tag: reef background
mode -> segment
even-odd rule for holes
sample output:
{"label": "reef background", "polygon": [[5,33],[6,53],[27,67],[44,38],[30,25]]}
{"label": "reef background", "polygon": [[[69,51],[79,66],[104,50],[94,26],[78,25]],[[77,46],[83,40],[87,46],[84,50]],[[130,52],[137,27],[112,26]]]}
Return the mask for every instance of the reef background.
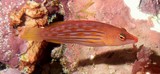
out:
{"label": "reef background", "polygon": [[[135,47],[132,44],[128,45],[109,47],[110,46],[102,47],[90,47],[74,44],[57,45],[50,43],[44,42],[40,43],[30,42],[29,46],[26,45],[27,42],[22,40],[14,35],[15,31],[10,25],[9,12],[16,8],[18,11],[25,4],[27,0],[1,0],[0,5],[0,9],[2,9],[2,12],[0,12],[0,51],[1,55],[0,56],[0,62],[11,65],[5,69],[0,72],[0,73],[9,74],[14,71],[17,74],[21,71],[29,73],[56,74],[64,73],[79,74],[85,73],[88,74],[133,74],[139,72],[145,72],[145,67],[143,71],[141,68],[137,70],[133,68],[144,67],[147,62],[153,63],[154,61],[157,64],[156,69],[160,71],[160,66],[159,64],[160,60],[154,60],[156,59],[160,59],[159,54],[160,56],[160,19],[159,21],[160,16],[159,12],[160,8],[160,0],[133,0],[135,1],[129,0],[113,0],[115,1],[109,0],[61,0],[57,1],[60,2],[59,7],[60,9],[51,12],[57,16],[61,17],[61,20],[54,19],[55,21],[78,20],[92,20],[111,24],[118,27],[122,27],[132,34],[138,37],[139,40]],[[34,49],[33,53],[29,53],[29,56],[23,60],[18,59],[23,56],[20,54],[26,54],[26,51],[28,52]],[[42,0],[35,0],[36,2],[41,3],[44,1]],[[27,49],[30,45],[32,48],[27,51]],[[0,67],[6,68],[4,64]],[[17,68],[17,65],[20,65],[21,68]],[[146,61],[139,62],[139,60],[144,60]],[[146,71],[150,71],[153,69],[148,69]],[[139,47],[143,44],[143,48]],[[34,58],[28,57],[30,56],[34,56]],[[26,60],[30,60],[27,63]],[[45,59],[48,58],[48,60]],[[52,0],[47,0],[50,1]],[[53,9],[48,9],[51,10]]]}

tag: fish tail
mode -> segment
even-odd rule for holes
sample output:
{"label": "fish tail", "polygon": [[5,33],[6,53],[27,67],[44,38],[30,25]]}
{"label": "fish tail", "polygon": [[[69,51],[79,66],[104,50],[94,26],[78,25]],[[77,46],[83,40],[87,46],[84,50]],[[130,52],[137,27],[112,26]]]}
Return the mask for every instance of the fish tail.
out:
{"label": "fish tail", "polygon": [[20,35],[22,39],[29,40],[38,41],[42,41],[43,39],[44,38],[40,35],[43,34],[41,32],[42,28],[25,28],[21,35]]}

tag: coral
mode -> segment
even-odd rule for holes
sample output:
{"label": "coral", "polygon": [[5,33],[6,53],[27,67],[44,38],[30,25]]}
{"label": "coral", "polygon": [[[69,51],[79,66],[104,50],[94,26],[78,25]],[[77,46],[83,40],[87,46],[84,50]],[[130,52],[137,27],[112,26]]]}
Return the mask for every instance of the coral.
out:
{"label": "coral", "polygon": [[[143,48],[137,53],[137,58],[138,60],[134,62],[132,72],[132,74],[138,74],[136,73],[145,74],[147,73],[152,74],[156,74],[160,73],[160,63],[159,62],[160,60],[156,61],[155,58],[150,58],[154,56],[150,56],[153,55],[153,51],[152,51],[149,49],[145,47],[141,47]],[[154,57],[156,57],[155,55]]]}
{"label": "coral", "polygon": [[[24,72],[25,73],[31,73],[34,69],[36,62],[42,58],[44,58],[40,55],[44,54],[45,45],[47,44],[46,42],[42,42],[26,41],[22,40],[19,36],[26,26],[27,27],[42,27],[47,24],[48,20],[48,14],[50,13],[54,13],[53,14],[59,10],[58,5],[54,5],[58,3],[54,3],[50,0],[50,2],[45,0],[44,1],[40,0],[35,0],[41,3],[37,3],[33,1],[21,0],[1,0],[0,3],[0,9],[2,10],[0,13],[0,54],[1,52],[0,58],[0,62],[4,63],[10,67],[14,67],[18,68]],[[47,6],[48,7],[50,7],[50,8],[50,10],[48,10]],[[55,7],[53,10],[51,7]],[[53,11],[50,11],[51,9]],[[49,13],[47,12],[49,11]]]}
{"label": "coral", "polygon": [[[96,74],[100,73],[129,74],[138,72],[143,73],[148,72],[155,73],[159,72],[159,58],[160,52],[159,47],[160,37],[159,30],[155,32],[155,28],[156,30],[158,25],[152,25],[157,22],[150,21],[151,16],[156,17],[153,15],[143,14],[146,13],[157,14],[159,9],[159,0],[151,0],[153,1],[145,0],[141,0],[140,7],[143,12],[138,8],[140,0],[81,0],[60,0],[60,1],[62,3],[61,8],[65,10],[60,11],[65,14],[65,20],[81,20],[83,19],[88,20],[92,20],[112,24],[115,26],[125,28],[126,30],[139,38],[139,42],[135,45],[138,47],[143,44],[147,48],[142,48],[136,55],[137,51],[132,45],[119,46],[113,47],[105,46],[107,47],[90,47],[74,44],[68,44],[60,50],[59,48],[53,51],[52,58],[53,56],[54,60],[58,58],[62,58],[58,61],[60,61],[64,68],[64,72],[69,73],[73,73],[80,74],[85,73]],[[59,2],[58,0],[35,0],[35,2],[25,2],[28,0],[1,0],[0,5],[1,12],[0,13],[0,54],[1,52],[0,58],[0,62],[4,63],[12,67],[17,67],[17,64],[20,70],[24,71],[24,73],[32,73],[35,69],[35,65],[39,62],[48,60],[49,58],[41,59],[45,56],[50,56],[50,50],[45,55],[46,48],[46,42],[42,42],[24,41],[18,37],[25,27],[45,27],[48,23],[49,15],[53,15],[59,11]],[[43,67],[43,73],[49,72],[50,68],[55,68],[54,65],[49,64],[45,64]],[[151,55],[152,51],[156,52],[156,56]],[[20,71],[14,69],[15,73]],[[49,69],[45,67],[50,66]],[[147,10],[149,6],[150,10]],[[148,48],[152,48],[149,51]],[[52,22],[50,19],[49,23]],[[10,16],[11,20],[8,18]],[[132,3],[135,1],[135,4]],[[40,65],[43,65],[41,62]],[[8,15],[11,14],[11,16]],[[154,26],[154,28],[151,27]],[[151,19],[154,20],[156,19]],[[137,54],[137,59],[136,57]],[[19,59],[20,56],[20,61]],[[54,63],[56,62],[51,62]]]}
{"label": "coral", "polygon": [[0,72],[0,74],[21,74],[21,73],[18,69],[14,68],[7,68],[9,69],[5,69]]}
{"label": "coral", "polygon": [[[27,26],[27,28],[39,27],[43,27],[47,25],[48,20],[49,10],[47,8],[46,4],[50,3],[49,2],[53,3],[52,1],[48,1],[44,0],[42,3],[38,3],[34,1],[27,1],[27,3],[18,11],[20,12],[13,12],[10,16],[12,20],[12,25],[10,26],[16,26],[19,32],[19,36],[23,34],[23,32]],[[27,45],[27,51],[22,55],[21,56],[19,69],[24,71],[24,73],[32,73],[34,71],[36,62],[42,58],[43,58],[43,56],[44,50],[47,44],[46,42],[41,41],[37,42],[31,41],[27,41],[26,45],[27,43],[28,47]],[[58,11],[56,9],[54,12],[54,9],[49,13],[56,12]],[[54,3],[53,5],[47,5],[52,7],[54,7]],[[18,19],[18,23],[17,21]],[[31,56],[33,57],[30,57]]]}
{"label": "coral", "polygon": [[[11,24],[12,26],[16,25],[20,25],[22,24],[26,26],[27,27],[43,26],[47,23],[48,17],[48,12],[45,6],[43,5],[45,4],[40,4],[33,1],[29,1],[18,11],[20,12],[12,12],[10,16],[11,18]],[[24,15],[26,16],[23,16]],[[24,20],[26,21],[23,21]]]}
{"label": "coral", "polygon": [[140,2],[139,6],[142,12],[144,12],[150,14],[157,15],[159,13],[160,9],[160,1],[158,0],[140,0]]}
{"label": "coral", "polygon": [[0,18],[1,16],[0,21],[0,55],[1,53],[0,57],[0,61],[12,67],[16,67],[18,65],[19,59],[20,58],[18,58],[20,54],[24,53],[26,50],[26,48],[25,41],[21,40],[20,38],[16,36],[15,32],[11,26],[10,28],[10,21],[9,16],[10,12],[14,9],[16,9],[21,8],[19,7],[25,3],[25,0],[6,0],[8,1],[4,0],[1,0],[1,4],[2,4],[0,7],[1,7]]}

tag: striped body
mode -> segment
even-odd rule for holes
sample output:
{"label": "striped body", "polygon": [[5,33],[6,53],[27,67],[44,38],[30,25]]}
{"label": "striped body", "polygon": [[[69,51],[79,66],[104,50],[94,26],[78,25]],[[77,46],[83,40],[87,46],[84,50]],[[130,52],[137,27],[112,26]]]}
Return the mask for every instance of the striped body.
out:
{"label": "striped body", "polygon": [[[32,40],[45,40],[50,42],[61,43],[73,43],[80,44],[88,46],[98,46],[115,45],[121,45],[126,44],[133,43],[137,42],[137,38],[130,34],[125,30],[117,27],[115,27],[111,25],[99,22],[93,21],[89,21],[81,20],[79,21],[67,21],[55,23],[54,22],[51,26],[43,28],[35,28],[28,30],[26,30],[22,36],[22,38]],[[125,43],[125,42],[127,39],[124,41],[122,41],[114,38],[118,38],[118,37],[120,33],[122,33],[127,34],[124,36],[127,36],[128,40],[132,40],[132,42],[129,42]],[[119,41],[114,41],[114,40],[118,40]],[[119,42],[120,43],[115,43],[115,42]]]}

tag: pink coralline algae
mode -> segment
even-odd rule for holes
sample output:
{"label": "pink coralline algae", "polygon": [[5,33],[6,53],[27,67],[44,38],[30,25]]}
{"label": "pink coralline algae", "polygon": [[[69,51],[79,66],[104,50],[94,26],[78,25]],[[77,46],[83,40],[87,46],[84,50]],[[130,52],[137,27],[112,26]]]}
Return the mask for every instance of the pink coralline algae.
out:
{"label": "pink coralline algae", "polygon": [[7,68],[9,69],[5,69],[0,72],[0,74],[21,74],[21,72],[17,69],[12,68],[14,69],[11,68]]}
{"label": "pink coralline algae", "polygon": [[[159,74],[160,72],[160,64],[158,60],[153,60],[156,58],[152,59],[154,58],[151,59],[151,55],[153,55],[153,53],[150,49],[143,47],[137,54],[137,58],[138,60],[134,62],[133,69],[132,70],[132,74],[148,74],[146,73],[151,74]],[[157,57],[156,59],[158,59]]]}
{"label": "pink coralline algae", "polygon": [[157,15],[160,9],[160,0],[141,0],[140,4],[139,4],[141,11],[147,13],[156,15],[155,14]]}
{"label": "pink coralline algae", "polygon": [[25,3],[25,0],[1,0],[0,3],[0,11],[1,9],[0,16],[0,62],[4,63],[12,67],[14,67],[18,65],[19,59],[20,58],[18,58],[21,53],[25,51],[22,50],[25,50],[25,41],[21,40],[20,38],[16,37],[14,30],[11,26],[10,28],[10,24],[9,21],[10,23],[9,16],[10,12],[14,9],[16,9],[21,8],[19,7]]}

